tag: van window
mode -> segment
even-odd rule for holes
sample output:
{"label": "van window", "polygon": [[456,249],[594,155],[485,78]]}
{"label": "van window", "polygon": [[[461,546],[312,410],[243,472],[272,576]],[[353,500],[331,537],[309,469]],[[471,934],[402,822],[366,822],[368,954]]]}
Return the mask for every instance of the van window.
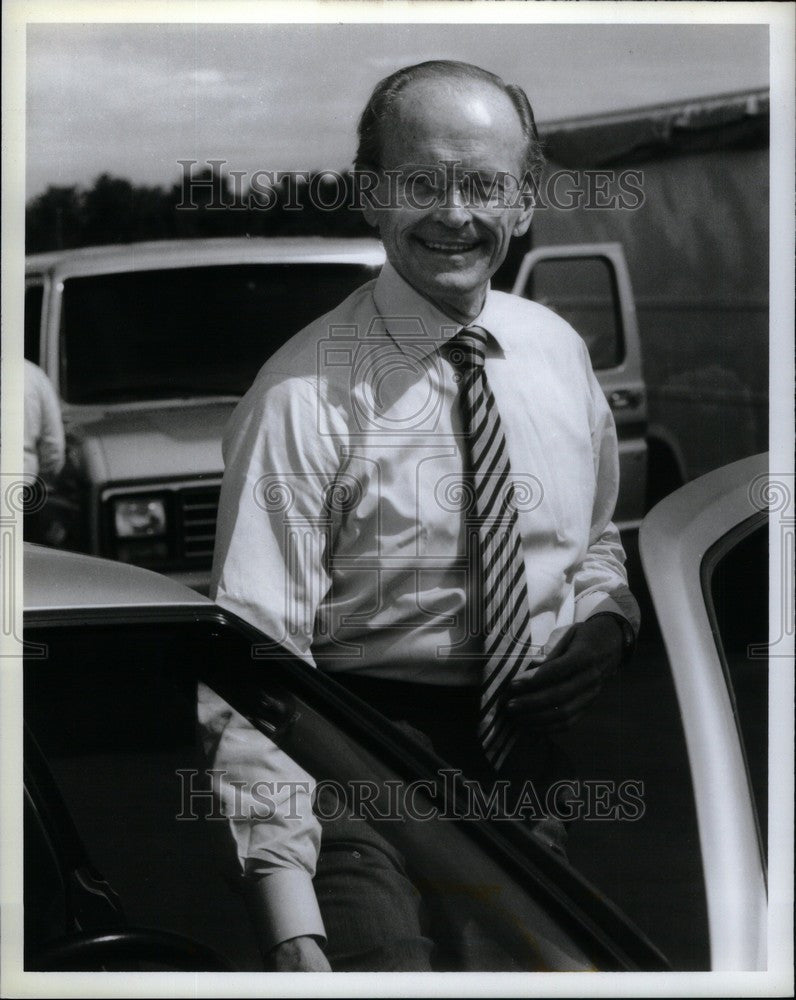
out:
{"label": "van window", "polygon": [[624,356],[623,331],[616,280],[612,265],[606,257],[594,257],[545,258],[536,263],[525,291],[525,296],[552,309],[570,323],[586,342],[594,370],[600,370],[615,367],[621,363]]}

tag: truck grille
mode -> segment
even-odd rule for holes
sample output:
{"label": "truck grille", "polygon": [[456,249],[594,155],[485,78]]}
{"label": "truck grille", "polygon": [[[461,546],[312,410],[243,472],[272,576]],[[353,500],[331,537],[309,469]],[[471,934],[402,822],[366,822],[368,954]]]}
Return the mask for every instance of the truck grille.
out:
{"label": "truck grille", "polygon": [[180,489],[178,493],[179,521],[181,528],[181,548],[184,559],[193,563],[209,563],[212,559],[220,491],[220,485],[188,487]]}

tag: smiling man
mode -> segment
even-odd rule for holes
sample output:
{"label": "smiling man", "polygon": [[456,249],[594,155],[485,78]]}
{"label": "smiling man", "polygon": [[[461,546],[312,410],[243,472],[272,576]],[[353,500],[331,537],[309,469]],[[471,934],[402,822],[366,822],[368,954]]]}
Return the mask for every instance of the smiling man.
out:
{"label": "smiling man", "polygon": [[[533,127],[527,116],[523,123],[509,94],[477,76],[466,79],[418,75],[414,83],[385,89],[385,94],[370,106],[372,120],[364,121],[358,167],[374,170],[379,178],[397,178],[397,185],[388,188],[385,208],[377,186],[376,197],[366,211],[367,220],[378,228],[390,263],[410,286],[452,318],[466,324],[481,311],[490,278],[504,260],[511,237],[524,235],[530,224],[532,206],[504,188],[506,177],[520,181],[528,169],[537,166],[528,152],[529,139],[523,131]],[[370,146],[371,132],[381,135],[377,124],[391,98],[393,114],[377,148]],[[473,204],[479,193],[493,191],[493,203],[480,210]]]}
{"label": "smiling man", "polygon": [[[518,787],[530,778],[543,789],[568,774],[549,736],[577,719],[632,648],[639,617],[623,569],[624,555],[612,517],[619,482],[614,424],[581,339],[562,319],[535,303],[490,290],[490,279],[505,258],[511,238],[527,233],[533,209],[525,179],[537,177],[542,160],[530,105],[523,91],[468,63],[431,62],[399,71],[379,84],[361,118],[357,167],[368,182],[365,215],[383,239],[388,261],[379,276],[293,338],[266,363],[228,426],[214,569],[214,597],[432,745],[445,760],[487,785],[501,777]],[[350,825],[324,820],[315,887],[326,929],[312,893],[319,831],[307,797],[284,803],[302,816],[301,822],[237,823],[238,852],[263,915],[263,947],[277,969],[432,969],[433,947],[423,930],[410,872],[378,838],[349,850]],[[247,779],[260,772],[285,780],[295,773],[288,760],[211,699],[200,708],[215,767]],[[560,849],[561,825],[552,817],[537,824],[538,835]]]}

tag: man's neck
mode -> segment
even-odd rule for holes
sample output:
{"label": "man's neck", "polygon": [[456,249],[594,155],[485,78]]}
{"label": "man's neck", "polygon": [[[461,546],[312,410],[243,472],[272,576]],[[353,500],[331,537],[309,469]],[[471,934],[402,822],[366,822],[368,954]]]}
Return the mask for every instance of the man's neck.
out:
{"label": "man's neck", "polygon": [[416,293],[457,324],[467,325],[482,312],[485,302],[488,286],[482,290],[476,300],[476,304],[472,306],[464,302],[457,305],[433,299],[414,286],[398,269],[394,268],[396,272]]}

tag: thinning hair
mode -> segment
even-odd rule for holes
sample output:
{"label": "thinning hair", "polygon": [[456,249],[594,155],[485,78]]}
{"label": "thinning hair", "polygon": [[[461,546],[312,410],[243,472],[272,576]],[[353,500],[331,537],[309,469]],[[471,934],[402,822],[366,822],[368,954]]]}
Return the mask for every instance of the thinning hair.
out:
{"label": "thinning hair", "polygon": [[360,118],[358,129],[358,147],[354,163],[355,171],[376,170],[382,167],[383,129],[393,111],[396,100],[403,90],[414,81],[431,79],[452,81],[475,80],[490,83],[508,96],[516,110],[526,142],[526,147],[522,168],[537,182],[545,161],[531,105],[525,91],[519,86],[505,83],[499,76],[470,63],[450,60],[432,60],[401,69],[388,76],[377,84]]}

